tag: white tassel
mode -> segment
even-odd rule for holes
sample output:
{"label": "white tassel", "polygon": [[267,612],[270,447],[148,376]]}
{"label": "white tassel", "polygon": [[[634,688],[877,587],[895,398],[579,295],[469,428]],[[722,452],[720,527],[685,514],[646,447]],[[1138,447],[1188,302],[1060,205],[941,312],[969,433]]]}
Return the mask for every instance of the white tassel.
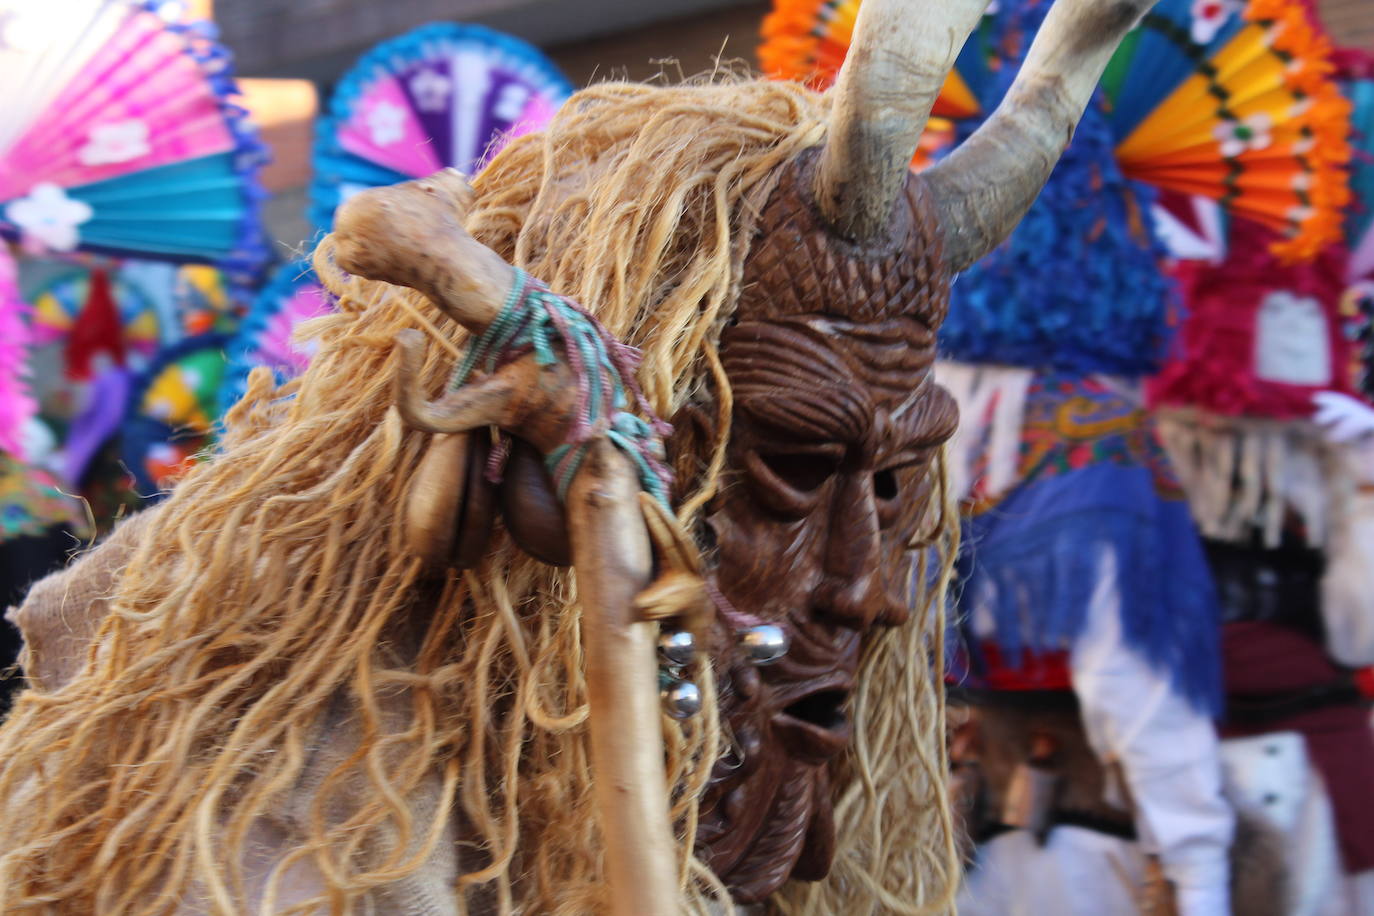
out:
{"label": "white tassel", "polygon": [[1204,536],[1231,541],[1245,541],[1259,531],[1267,547],[1280,544],[1287,515],[1292,511],[1302,520],[1310,546],[1324,546],[1344,494],[1350,492],[1349,478],[1316,428],[1305,422],[1223,417],[1191,409],[1168,409],[1158,412],[1156,423],[1160,438],[1189,501],[1191,513]]}

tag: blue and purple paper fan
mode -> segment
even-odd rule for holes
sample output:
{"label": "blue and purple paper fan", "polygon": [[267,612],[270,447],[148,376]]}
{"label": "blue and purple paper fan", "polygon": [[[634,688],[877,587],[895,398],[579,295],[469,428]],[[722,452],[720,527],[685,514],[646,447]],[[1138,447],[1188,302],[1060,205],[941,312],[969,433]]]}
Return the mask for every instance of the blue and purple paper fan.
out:
{"label": "blue and purple paper fan", "polygon": [[336,206],[356,191],[422,177],[451,166],[472,175],[511,138],[541,128],[573,91],[569,82],[540,51],[519,39],[476,25],[437,23],[423,27],[373,48],[343,77],[317,130],[310,217],[318,227],[329,229]]}
{"label": "blue and purple paper fan", "polygon": [[228,364],[219,402],[221,413],[238,401],[245,392],[249,373],[256,367],[264,366],[272,370],[279,384],[303,372],[310,362],[311,348],[293,341],[294,331],[302,322],[331,312],[335,307],[333,299],[321,285],[307,261],[298,260],[279,267],[269,284],[259,293],[237,333],[226,347]]}
{"label": "blue and purple paper fan", "polygon": [[1353,201],[1348,213],[1346,226],[1351,256],[1349,268],[1351,280],[1374,279],[1374,78],[1363,78],[1349,81],[1344,88],[1353,105],[1352,120],[1354,153],[1352,157],[1350,181]]}

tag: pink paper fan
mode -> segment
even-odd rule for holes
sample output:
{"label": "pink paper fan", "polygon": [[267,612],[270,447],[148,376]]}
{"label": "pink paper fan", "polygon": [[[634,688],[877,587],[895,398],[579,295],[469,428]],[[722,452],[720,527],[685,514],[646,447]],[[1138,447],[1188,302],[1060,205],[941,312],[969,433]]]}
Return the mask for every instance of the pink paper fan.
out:
{"label": "pink paper fan", "polygon": [[0,450],[23,458],[23,428],[36,413],[36,403],[29,393],[24,378],[27,373],[26,354],[29,338],[25,316],[28,309],[19,296],[16,268],[4,245],[0,242]]}
{"label": "pink paper fan", "polygon": [[333,308],[321,287],[311,282],[296,290],[277,313],[269,321],[265,332],[258,338],[258,362],[281,371],[290,377],[302,373],[308,366],[313,346],[294,342],[291,337],[297,326],[308,320],[332,312]]}
{"label": "pink paper fan", "polygon": [[27,125],[17,143],[0,158],[0,201],[20,196],[42,181],[71,188],[172,163],[232,151],[236,145],[215,97],[205,91],[199,64],[185,53],[184,42],[166,29],[166,24],[152,12],[130,13],[118,4],[108,4],[100,14],[121,16],[116,28]]}

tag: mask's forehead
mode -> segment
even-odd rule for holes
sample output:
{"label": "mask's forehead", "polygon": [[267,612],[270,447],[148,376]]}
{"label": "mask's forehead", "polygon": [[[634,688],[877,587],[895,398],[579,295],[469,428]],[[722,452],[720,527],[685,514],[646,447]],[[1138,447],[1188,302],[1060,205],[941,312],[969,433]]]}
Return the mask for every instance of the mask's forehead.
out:
{"label": "mask's forehead", "polygon": [[895,446],[942,441],[951,433],[955,418],[952,410],[923,410],[933,391],[934,331],[910,318],[858,323],[814,315],[740,322],[723,334],[723,364],[730,377],[736,409],[786,432],[820,440],[858,442],[875,436]]}
{"label": "mask's forehead", "polygon": [[913,319],[934,330],[947,313],[950,277],[944,262],[936,212],[919,176],[909,172],[904,193],[897,199],[887,240],[875,245],[853,245],[827,227],[815,204],[813,189],[815,154],[805,154],[787,166],[758,218],[755,238],[744,267],[737,315],[741,321],[821,314],[849,322],[865,323],[905,317]]}

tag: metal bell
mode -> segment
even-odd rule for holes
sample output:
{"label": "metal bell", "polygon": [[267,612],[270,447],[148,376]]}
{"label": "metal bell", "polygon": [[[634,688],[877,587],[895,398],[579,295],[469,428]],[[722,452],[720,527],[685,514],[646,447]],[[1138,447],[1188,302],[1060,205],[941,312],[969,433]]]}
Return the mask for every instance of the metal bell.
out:
{"label": "metal bell", "polygon": [[658,653],[665,662],[673,666],[684,666],[690,664],[695,655],[695,641],[691,631],[681,630],[661,633],[658,638]]}
{"label": "metal bell", "polygon": [[739,635],[739,645],[751,662],[756,665],[766,665],[777,661],[787,654],[790,639],[781,627],[769,623],[742,630]]}
{"label": "metal bell", "polygon": [[702,707],[702,695],[696,684],[690,681],[679,681],[661,690],[661,699],[668,714],[674,719],[687,719],[699,713]]}

